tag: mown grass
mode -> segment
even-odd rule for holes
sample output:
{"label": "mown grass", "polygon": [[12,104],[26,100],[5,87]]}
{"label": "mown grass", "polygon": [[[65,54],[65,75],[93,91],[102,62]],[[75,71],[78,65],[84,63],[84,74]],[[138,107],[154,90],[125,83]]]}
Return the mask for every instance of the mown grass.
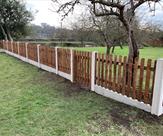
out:
{"label": "mown grass", "polygon": [[104,97],[96,94],[87,90],[84,90],[64,79],[53,74],[40,70],[35,67],[8,56],[4,54],[0,54],[0,136],[97,136],[109,136],[132,135],[139,136],[149,135],[154,136],[152,135],[162,136],[163,132],[163,116],[159,117],[153,116],[148,113],[138,109],[125,105]]}
{"label": "mown grass", "polygon": [[[156,59],[163,58],[163,48],[159,47],[161,48],[155,47],[157,48],[151,47],[145,47],[141,49],[140,50],[140,58],[152,59]],[[101,53],[105,53],[106,52],[106,48],[104,47],[88,47],[84,48],[75,48],[82,51],[96,51]],[[124,46],[122,50],[120,47],[116,47],[115,50],[114,54],[117,55],[127,56],[128,54],[128,47],[126,46]]]}

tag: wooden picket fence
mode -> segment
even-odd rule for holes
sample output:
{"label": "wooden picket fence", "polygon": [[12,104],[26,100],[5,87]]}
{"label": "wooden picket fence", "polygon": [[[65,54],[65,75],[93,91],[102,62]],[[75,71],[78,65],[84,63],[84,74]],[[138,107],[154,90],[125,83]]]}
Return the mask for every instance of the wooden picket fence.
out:
{"label": "wooden picket fence", "polygon": [[[128,63],[126,55],[125,57],[113,55],[108,55],[96,53],[95,58],[95,84],[126,96],[137,100],[146,104],[150,104],[151,106],[154,86],[154,81],[156,65],[156,60],[146,59],[142,58],[140,59],[136,58],[133,63]],[[70,49],[62,48],[55,48],[41,45],[39,48],[39,55],[40,63],[53,68],[56,68],[56,60],[58,63],[58,70],[62,72],[67,74],[71,74],[71,53]],[[92,56],[92,52],[85,52],[74,50],[73,53],[73,70],[74,82],[86,88],[91,88]],[[38,62],[38,50],[37,45],[31,44],[26,45],[26,43],[8,42],[5,44],[3,44],[3,48],[9,51],[20,55],[36,62]],[[58,57],[56,59],[56,52]],[[26,52],[28,55],[27,57]]]}
{"label": "wooden picket fence", "polygon": [[113,55],[96,54],[96,59],[96,81],[95,81],[97,85],[104,87],[127,96],[139,100],[137,101],[142,101],[145,103],[151,104],[152,100],[152,98],[154,83],[155,72],[156,62],[155,60],[153,61],[150,59],[147,60],[145,64],[145,58],[140,59],[136,58],[134,63],[128,63],[127,60],[128,60],[126,56],[125,57]]}
{"label": "wooden picket fence", "polygon": [[81,85],[82,87],[89,88],[91,87],[91,52],[84,52],[78,51],[74,51],[74,75],[75,79],[74,77],[75,82]]}

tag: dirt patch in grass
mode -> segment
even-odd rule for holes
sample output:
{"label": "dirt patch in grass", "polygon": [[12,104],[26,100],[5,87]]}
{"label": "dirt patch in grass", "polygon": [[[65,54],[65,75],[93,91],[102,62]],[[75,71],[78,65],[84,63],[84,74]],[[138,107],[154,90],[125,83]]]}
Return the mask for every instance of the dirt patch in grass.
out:
{"label": "dirt patch in grass", "polygon": [[140,120],[141,118],[145,123],[150,124],[152,124],[163,125],[163,120],[161,120],[161,117],[163,117],[163,116],[160,117],[153,115],[152,115],[149,113],[142,111],[141,111],[137,114],[136,118]]}
{"label": "dirt patch in grass", "polygon": [[74,83],[72,84],[68,83],[70,82],[66,80],[65,83],[66,81],[66,86],[64,87],[68,88],[64,91],[64,97],[73,97],[79,95],[80,93],[86,91],[84,90],[79,86]]}
{"label": "dirt patch in grass", "polygon": [[51,81],[55,81],[55,83],[60,83],[64,82],[65,79],[60,76],[57,75],[53,73],[47,72],[41,69],[38,70],[41,72],[41,77],[40,75],[39,80],[43,82],[47,81],[47,82]]}
{"label": "dirt patch in grass", "polygon": [[135,118],[133,115],[132,118],[130,116],[122,115],[123,110],[121,110],[122,108],[118,110],[117,109],[116,107],[115,109],[113,108],[109,114],[110,115],[113,122],[119,125],[121,125],[128,129],[130,129],[130,124],[131,124],[133,119],[135,119]]}
{"label": "dirt patch in grass", "polygon": [[108,114],[113,122],[113,123],[117,125],[117,130],[118,128],[120,132],[121,130],[121,132],[125,130],[126,131],[127,129],[127,132],[124,133],[127,133],[132,132],[132,135],[139,136],[143,135],[142,134],[142,131],[137,129],[138,128],[133,127],[132,124],[136,119],[137,121],[137,115],[134,111],[133,114],[131,110],[130,112],[130,107],[127,106],[122,104],[122,106],[117,106],[116,108],[112,108],[112,109]]}
{"label": "dirt patch in grass", "polygon": [[87,91],[89,90],[86,90],[80,87],[78,84],[72,83],[68,80],[64,78],[53,73],[47,72],[43,70],[39,69],[40,72],[41,70],[41,76],[38,78],[37,76],[35,80],[34,78],[34,82],[35,82],[43,84],[42,83],[46,84],[44,83],[48,82],[46,83],[53,82],[55,83],[55,85],[59,86],[59,87],[62,91],[64,93],[64,97],[74,97],[80,94],[82,92]]}
{"label": "dirt patch in grass", "polygon": [[[110,105],[108,106],[112,107],[108,112],[106,115],[102,115],[99,113],[94,113],[89,119],[87,128],[86,128],[88,132],[94,133],[98,133],[98,132],[102,133],[111,130],[113,126],[114,127],[123,135],[129,135],[140,136],[147,135],[146,131],[148,131],[149,130],[144,131],[148,125],[149,128],[153,126],[154,125],[158,126],[162,126],[163,124],[163,122],[162,117],[158,117],[149,113],[146,112],[121,103],[115,102],[115,104],[110,103]],[[162,133],[158,132],[161,130],[157,130],[159,136]],[[160,127],[157,128],[160,129]],[[150,131],[149,133],[151,133]]]}
{"label": "dirt patch in grass", "polygon": [[113,107],[109,113],[108,112],[108,116],[111,116],[112,121],[116,124],[120,126],[122,126],[136,134],[139,134],[140,136],[139,131],[137,131],[133,126],[133,122],[139,121],[143,121],[146,124],[152,125],[156,124],[159,125],[163,125],[163,120],[162,122],[161,118],[141,110],[137,109],[134,112],[133,107],[127,105],[121,104],[119,106]]}
{"label": "dirt patch in grass", "polygon": [[88,132],[96,134],[101,133],[108,131],[112,125],[112,124],[109,119],[105,118],[104,118],[98,113],[94,113],[89,119],[86,129]]}

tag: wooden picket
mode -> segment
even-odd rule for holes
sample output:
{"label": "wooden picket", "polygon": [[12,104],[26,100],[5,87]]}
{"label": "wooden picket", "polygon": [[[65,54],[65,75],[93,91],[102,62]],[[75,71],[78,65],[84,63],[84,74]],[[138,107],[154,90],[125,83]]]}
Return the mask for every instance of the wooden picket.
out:
{"label": "wooden picket", "polygon": [[150,71],[152,60],[150,59],[148,59],[147,64],[146,74],[145,85],[144,99],[145,104],[146,103],[149,103],[150,101],[149,102],[150,98],[149,100],[150,92],[149,94],[150,90],[150,80],[148,79],[151,79],[151,71]]}
{"label": "wooden picket", "polygon": [[142,93],[143,89],[143,85],[144,75],[144,70],[145,60],[146,59],[142,58],[140,64],[140,68],[139,81],[139,95],[138,100],[141,100],[143,96],[143,91]]}
{"label": "wooden picket", "polygon": [[134,73],[133,71],[133,78],[134,76],[132,84],[133,88],[132,95],[133,99],[136,99],[137,97],[137,87],[136,89],[137,85],[137,81],[138,71],[138,58],[136,58],[135,61],[133,68]]}
{"label": "wooden picket", "polygon": [[121,92],[124,96],[126,94],[126,90],[125,92],[126,88],[126,84],[127,72],[127,58],[126,55],[123,59],[123,67],[122,65],[123,69],[123,73],[122,86],[122,90]]}
{"label": "wooden picket", "polygon": [[[113,72],[114,74],[113,74],[113,83],[112,84],[111,77],[112,77],[111,75],[112,75],[112,66],[110,65],[110,78],[109,79],[110,79],[110,89],[112,89],[113,91],[116,91],[116,86],[117,86],[117,83],[116,82],[117,79],[116,79],[116,76],[117,76],[117,67],[116,66],[118,65],[116,63],[117,62],[117,56],[114,56],[114,62],[113,62],[113,66],[114,66],[114,72]],[[111,59],[110,59],[110,64],[112,64],[112,57],[110,57]],[[112,85],[113,84],[113,85]]]}

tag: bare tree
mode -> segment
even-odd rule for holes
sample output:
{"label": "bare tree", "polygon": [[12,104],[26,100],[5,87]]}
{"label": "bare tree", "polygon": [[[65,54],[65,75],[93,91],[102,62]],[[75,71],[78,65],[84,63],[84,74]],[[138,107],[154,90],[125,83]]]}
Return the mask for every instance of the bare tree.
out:
{"label": "bare tree", "polygon": [[123,26],[122,26],[120,21],[117,21],[117,19],[115,17],[107,16],[98,17],[98,18],[91,13],[91,18],[94,26],[98,31],[102,37],[104,42],[106,46],[106,53],[109,54],[110,54],[111,50],[112,47],[112,53],[114,53],[115,46],[119,45],[122,50],[123,48],[121,44],[122,39],[123,40],[126,35],[124,32]]}
{"label": "bare tree", "polygon": [[89,20],[89,16],[85,13],[82,13],[79,18],[75,19],[77,20],[71,24],[72,30],[77,33],[76,34],[77,40],[78,40],[80,41],[82,46],[84,46],[84,42],[87,38],[88,39],[89,36],[88,35],[92,30],[92,24]]}
{"label": "bare tree", "polygon": [[[134,59],[139,56],[139,51],[137,43],[135,39],[134,30],[133,26],[136,9],[146,2],[151,3],[149,2],[153,2],[155,3],[161,1],[159,0],[85,0],[85,2],[90,2],[91,6],[92,4],[94,14],[99,17],[100,16],[115,16],[121,21],[125,28],[128,36],[129,53],[128,57],[130,62],[133,62]],[[66,2],[59,7],[58,12],[63,11],[64,13],[64,17],[68,15],[70,12],[74,10],[74,6],[81,3],[80,2],[83,0],[68,0],[70,1]],[[54,2],[60,2],[57,0],[51,0]]]}

